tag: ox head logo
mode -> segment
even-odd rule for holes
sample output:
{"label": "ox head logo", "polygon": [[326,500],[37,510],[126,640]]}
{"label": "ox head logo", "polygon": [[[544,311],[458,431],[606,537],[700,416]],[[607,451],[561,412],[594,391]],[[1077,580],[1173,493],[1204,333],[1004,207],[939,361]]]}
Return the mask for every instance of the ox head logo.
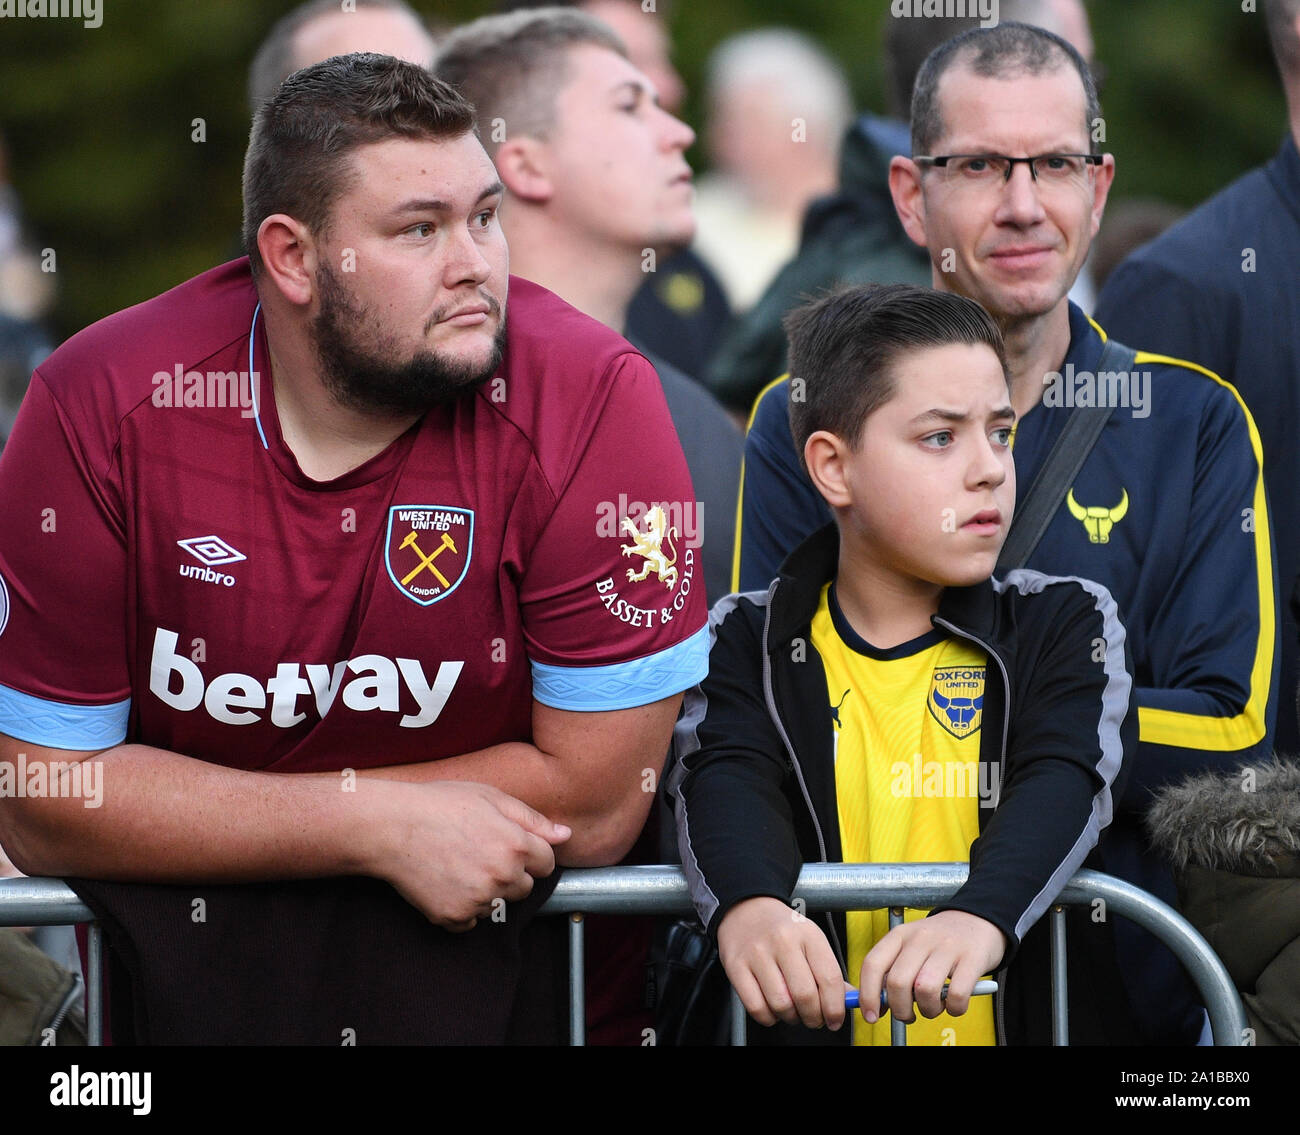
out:
{"label": "ox head logo", "polygon": [[932,716],[948,732],[959,739],[963,739],[979,730],[982,722],[982,711],[984,698],[985,670],[983,666],[940,667],[934,671],[930,693],[927,703]]}
{"label": "ox head logo", "polygon": [[1071,489],[1067,496],[1067,505],[1071,514],[1084,525],[1091,543],[1104,544],[1109,542],[1112,527],[1126,515],[1129,505],[1127,491],[1123,489],[1120,502],[1112,508],[1100,506],[1082,506],[1076,500]]}

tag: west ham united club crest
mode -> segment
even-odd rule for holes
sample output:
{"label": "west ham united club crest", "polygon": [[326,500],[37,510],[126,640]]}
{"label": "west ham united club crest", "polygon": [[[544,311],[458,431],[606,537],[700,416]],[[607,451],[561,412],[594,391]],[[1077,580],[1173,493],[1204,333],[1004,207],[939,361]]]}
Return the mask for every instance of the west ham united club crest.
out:
{"label": "west ham united club crest", "polygon": [[959,740],[979,731],[981,725],[985,683],[985,668],[980,666],[938,668],[934,670],[930,692],[927,702],[931,714],[942,727]]}
{"label": "west ham united club crest", "polygon": [[472,553],[474,514],[471,510],[450,506],[399,505],[390,507],[385,544],[385,564],[389,577],[400,592],[417,604],[428,606],[448,596],[459,586],[467,572]]}

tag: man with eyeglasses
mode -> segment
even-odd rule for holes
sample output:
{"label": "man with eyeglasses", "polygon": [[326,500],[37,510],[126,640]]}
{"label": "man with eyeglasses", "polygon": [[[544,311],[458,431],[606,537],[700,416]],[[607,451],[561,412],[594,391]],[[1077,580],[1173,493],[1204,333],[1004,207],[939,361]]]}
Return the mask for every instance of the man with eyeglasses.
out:
{"label": "man with eyeglasses", "polygon": [[[1154,789],[1194,772],[1230,768],[1269,749],[1275,714],[1275,583],[1258,433],[1234,388],[1192,363],[1138,351],[1127,371],[1101,364],[1105,333],[1066,298],[1098,229],[1115,169],[1113,156],[1093,152],[1091,139],[1100,111],[1092,78],[1075,49],[1043,29],[1012,23],[964,33],[934,50],[917,76],[912,106],[912,157],[893,157],[889,186],[907,235],[930,252],[934,287],[976,299],[996,318],[1005,336],[1017,428],[1013,443],[1021,505],[1076,406],[1110,406],[1110,414],[1082,464],[1060,491],[1061,498],[1024,565],[1046,573],[1095,579],[1110,589],[1120,606],[1138,681],[1140,743],[1127,791],[1091,865],[1174,902],[1170,868],[1147,850],[1141,819]],[[1071,1036],[1113,1043],[1192,1043],[1204,1019],[1191,985],[1171,954],[1151,937],[1095,904],[1072,921],[1073,959],[1094,998],[1085,1020],[1072,1000]],[[803,394],[796,374],[760,395],[747,441],[741,512],[739,590],[766,588],[787,554],[831,517],[803,473],[789,431],[788,404]],[[1071,738],[1062,736],[1062,760],[1071,759]]]}

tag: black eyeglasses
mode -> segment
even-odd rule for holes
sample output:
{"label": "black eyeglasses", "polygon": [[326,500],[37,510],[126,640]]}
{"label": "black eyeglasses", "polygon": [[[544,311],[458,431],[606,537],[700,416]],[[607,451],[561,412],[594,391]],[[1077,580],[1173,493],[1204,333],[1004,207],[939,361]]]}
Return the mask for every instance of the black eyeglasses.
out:
{"label": "black eyeglasses", "polygon": [[1083,182],[1087,177],[1090,168],[1102,164],[1103,156],[1098,154],[1052,153],[1028,157],[1014,157],[992,154],[959,154],[936,156],[914,155],[912,161],[943,170],[949,180],[974,184],[987,184],[1008,183],[1016,164],[1021,163],[1028,165],[1034,182],[1049,184],[1066,184]]}

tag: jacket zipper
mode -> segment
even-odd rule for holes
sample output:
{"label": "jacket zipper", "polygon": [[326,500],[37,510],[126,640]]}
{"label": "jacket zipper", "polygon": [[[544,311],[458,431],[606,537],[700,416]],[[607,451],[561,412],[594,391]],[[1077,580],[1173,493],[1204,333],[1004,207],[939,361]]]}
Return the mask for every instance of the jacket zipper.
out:
{"label": "jacket zipper", "polygon": [[[790,761],[791,769],[795,774],[816,835],[821,861],[828,862],[825,841],[797,757],[776,707],[772,682],[769,638],[772,601],[778,582],[774,582],[769,590],[762,637],[763,651],[763,671],[764,693],[770,715],[781,737]],[[843,972],[847,973],[846,955],[835,928],[834,919],[828,915],[827,922],[830,940]]]}
{"label": "jacket zipper", "polygon": [[81,976],[72,973],[72,983],[60,1003],[54,1015],[44,1027],[57,1031],[73,1007],[79,994],[81,986]]}
{"label": "jacket zipper", "polygon": [[[1003,773],[1006,765],[1007,742],[1011,712],[1011,700],[1009,676],[1001,658],[992,647],[977,636],[961,629],[936,615],[933,621],[955,635],[978,645],[996,662],[1002,675],[1004,691],[1004,711],[1000,758],[997,770],[994,808],[1000,800]],[[995,1024],[995,1034],[998,1046],[1006,1046],[1005,1007],[1005,989],[1008,967],[1004,966],[996,972],[998,988],[994,996]]]}

